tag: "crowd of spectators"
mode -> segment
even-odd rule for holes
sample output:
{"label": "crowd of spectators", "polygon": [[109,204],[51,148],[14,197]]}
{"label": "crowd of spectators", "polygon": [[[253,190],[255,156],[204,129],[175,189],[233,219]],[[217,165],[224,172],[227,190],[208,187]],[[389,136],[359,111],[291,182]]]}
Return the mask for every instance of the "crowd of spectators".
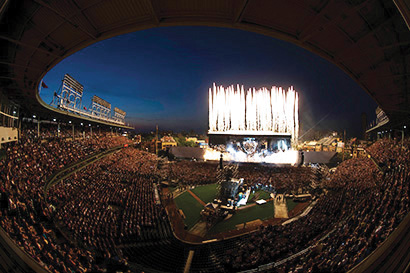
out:
{"label": "crowd of spectators", "polygon": [[370,146],[368,150],[375,161],[369,158],[351,159],[340,164],[330,180],[323,180],[324,193],[308,215],[287,225],[262,227],[255,233],[243,242],[241,249],[228,252],[223,262],[228,271],[235,271],[251,268],[288,257],[310,246],[315,246],[312,250],[275,268],[279,272],[346,272],[360,262],[385,240],[409,212],[409,191],[410,153],[407,144],[403,147],[393,140],[383,139]]}
{"label": "crowd of spectators", "polygon": [[239,172],[238,176],[244,179],[245,183],[249,185],[262,185],[274,188],[277,192],[298,192],[300,189],[304,192],[308,191],[310,184],[316,180],[315,172],[310,168],[304,167],[278,167],[266,165],[244,164],[239,166],[238,170]]}
{"label": "crowd of spectators", "polygon": [[[48,177],[56,171],[71,163],[76,162],[95,152],[129,142],[125,137],[101,135],[69,141],[62,138],[39,138],[33,137],[34,133],[29,130],[22,130],[22,137],[18,143],[10,143],[3,146],[5,150],[5,158],[0,161],[0,225],[18,245],[23,249],[34,259],[43,265],[48,270],[54,272],[79,272],[87,270],[96,270],[91,252],[78,248],[74,248],[67,242],[57,242],[57,236],[52,224],[53,209],[45,203],[43,188]],[[52,134],[44,127],[42,136],[48,136]]]}
{"label": "crowd of spectators", "polygon": [[[346,172],[342,186],[346,192],[356,195],[359,203],[347,217],[343,217],[343,224],[337,225],[334,232],[329,235],[319,246],[322,251],[318,252],[313,251],[291,263],[287,269],[296,272],[325,272],[334,271],[345,272],[360,262],[385,240],[409,212],[409,192],[410,156],[408,140],[403,147],[397,141],[389,139],[382,139],[375,143],[367,149],[375,161],[373,165],[368,158],[360,160],[364,163],[357,172],[357,160],[349,161],[338,167],[338,171]],[[340,183],[341,178],[337,177]]]}
{"label": "crowd of spectators", "polygon": [[[51,272],[72,272],[103,271],[102,263],[96,258],[113,259],[125,263],[126,259],[118,246],[158,239],[154,236],[142,236],[160,229],[167,220],[166,214],[158,199],[159,183],[159,161],[155,155],[132,148],[123,149],[96,162],[50,188],[46,201],[43,190],[47,178],[55,172],[94,153],[129,142],[124,137],[113,136],[105,132],[72,139],[57,137],[44,126],[40,139],[33,127],[23,130],[20,142],[6,145],[6,157],[0,161],[0,225],[21,248]],[[237,240],[240,248],[228,249],[225,254],[217,257],[226,271],[245,270],[286,258],[311,246],[316,247],[274,268],[279,272],[345,272],[360,262],[386,239],[409,212],[410,141],[405,141],[403,146],[395,140],[382,139],[366,149],[370,157],[351,159],[341,163],[335,173],[319,181],[310,167],[275,167],[251,164],[241,164],[238,169],[239,177],[244,178],[246,184],[270,186],[279,191],[292,193],[302,188],[307,189],[313,181],[320,183],[323,190],[308,215],[287,224],[262,226],[249,236]],[[216,182],[218,163],[180,161],[167,164],[167,179],[178,182],[182,186],[192,186]]]}
{"label": "crowd of spectators", "polygon": [[215,163],[200,162],[186,161],[179,161],[168,164],[168,179],[171,181],[176,181],[181,187],[199,185],[212,183],[216,183],[216,172],[218,165]]}
{"label": "crowd of spectators", "polygon": [[58,222],[68,230],[74,240],[87,248],[103,253],[104,258],[109,259],[116,256],[124,259],[123,254],[115,247],[122,244],[131,244],[143,240],[140,235],[142,229],[157,229],[161,227],[159,222],[166,219],[166,212],[155,197],[154,187],[159,190],[156,186],[157,178],[155,174],[157,162],[155,155],[140,151],[134,148],[129,148],[115,153],[93,164],[88,168],[82,170],[71,177],[63,181],[51,189],[48,194],[49,202],[58,208],[56,215]]}
{"label": "crowd of spectators", "polygon": [[[278,192],[283,192],[294,193],[300,191],[307,192],[310,188],[311,182],[317,182],[316,174],[311,168],[303,167],[279,167],[267,165],[248,164],[243,163],[238,166],[238,178],[244,178],[244,182],[249,186],[268,187],[273,188]],[[205,184],[213,183],[217,183],[217,169],[220,165],[216,163],[206,162],[180,161],[168,164],[168,179],[171,181],[175,181],[183,188]]]}

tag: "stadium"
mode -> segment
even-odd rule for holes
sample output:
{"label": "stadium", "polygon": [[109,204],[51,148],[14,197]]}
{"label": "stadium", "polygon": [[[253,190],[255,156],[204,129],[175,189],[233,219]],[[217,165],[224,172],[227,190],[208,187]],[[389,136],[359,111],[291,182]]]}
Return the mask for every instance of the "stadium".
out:
{"label": "stadium", "polygon": [[[188,1],[148,0],[44,1],[0,1],[0,46],[2,50],[0,88],[0,272],[410,272],[410,216],[409,211],[410,157],[407,125],[409,121],[410,5],[405,0],[335,1],[270,1],[258,0]],[[303,160],[286,161],[282,167],[260,159],[261,155],[295,152],[298,139],[300,112],[297,92],[291,87],[264,87],[258,93],[239,86],[224,88],[215,84],[209,91],[209,138],[214,150],[211,160],[179,160],[166,162],[156,154],[141,148],[136,141],[125,136],[134,128],[126,123],[127,110],[91,93],[84,82],[66,73],[50,105],[41,100],[40,90],[48,87],[42,79],[55,66],[69,56],[100,41],[123,34],[152,28],[183,25],[234,28],[280,39],[311,51],[340,68],[378,103],[377,122],[365,132],[373,138],[360,152],[352,145],[352,156],[331,171],[323,165],[311,167],[304,166]],[[225,160],[231,144],[248,158],[260,154],[258,160]],[[89,108],[84,107],[85,95],[92,96]],[[275,101],[283,110],[272,106]]]}

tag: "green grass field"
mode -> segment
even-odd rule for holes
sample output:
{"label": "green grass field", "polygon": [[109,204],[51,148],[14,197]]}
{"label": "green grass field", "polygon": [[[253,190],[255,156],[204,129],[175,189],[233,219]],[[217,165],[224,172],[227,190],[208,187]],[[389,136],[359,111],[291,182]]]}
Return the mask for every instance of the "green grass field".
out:
{"label": "green grass field", "polygon": [[209,184],[207,185],[199,186],[192,190],[192,192],[200,198],[203,202],[208,203],[213,201],[217,195],[217,184]]}
{"label": "green grass field", "polygon": [[256,190],[258,191],[254,191],[256,192],[254,193],[251,192],[249,196],[248,202],[248,204],[251,199],[252,201],[252,199],[255,195],[259,194],[259,195],[258,199],[254,200],[252,203],[260,199],[269,199],[270,197],[270,193],[262,190]]}
{"label": "green grass field", "polygon": [[[252,221],[257,219],[264,220],[274,217],[274,205],[273,200],[263,205],[256,205],[245,209],[239,210],[230,219],[217,223],[209,232],[212,234],[228,231],[236,228],[236,225]],[[198,201],[187,192],[185,192],[174,199],[177,207],[183,211],[186,217],[184,221],[189,230],[201,219],[200,212],[203,208],[203,207]],[[204,203],[212,202],[217,195],[217,184],[211,184],[207,185],[199,186],[191,191],[200,198]],[[259,190],[250,194],[249,200],[251,200],[254,195],[259,194],[258,199],[270,199],[270,194],[262,190]],[[291,199],[286,199],[288,211],[292,210],[297,204]],[[253,204],[255,200],[252,202],[248,202],[248,204]]]}
{"label": "green grass field", "polygon": [[180,195],[174,199],[175,203],[176,203],[177,207],[183,211],[186,217],[184,221],[188,228],[189,229],[192,227],[199,221],[201,217],[200,213],[203,208],[203,206],[193,197],[187,192],[185,192]]}
{"label": "green grass field", "polygon": [[242,210],[238,210],[232,217],[227,220],[218,223],[210,229],[210,234],[214,234],[230,230],[235,229],[237,225],[245,222],[249,222],[257,219],[264,220],[274,217],[274,207],[273,200],[267,203],[262,205],[256,205]]}
{"label": "green grass field", "polygon": [[286,201],[288,211],[289,211],[293,210],[298,203],[294,202],[293,199],[287,198]]}
{"label": "green grass field", "polygon": [[175,191],[177,187],[175,186],[168,186],[168,190],[171,192]]}

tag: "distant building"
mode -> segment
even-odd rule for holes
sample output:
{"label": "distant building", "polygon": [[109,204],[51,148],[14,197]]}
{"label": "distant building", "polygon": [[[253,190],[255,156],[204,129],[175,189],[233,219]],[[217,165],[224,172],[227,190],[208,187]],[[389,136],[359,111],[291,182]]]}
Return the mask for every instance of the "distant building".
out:
{"label": "distant building", "polygon": [[306,142],[302,145],[302,149],[306,151],[321,151],[338,152],[342,152],[342,150],[344,146],[343,142],[338,138],[335,136],[337,136],[336,132],[331,134],[333,135],[325,137],[317,141],[312,141]]}
{"label": "distant building", "polygon": [[170,148],[171,147],[177,146],[177,142],[175,140],[172,136],[165,136],[161,138],[161,148],[162,150],[166,150]]}
{"label": "distant building", "polygon": [[194,142],[195,144],[202,148],[204,148],[208,147],[208,143],[207,141],[202,139],[198,139],[197,137],[186,137],[186,140],[187,142],[190,141]]}
{"label": "distant building", "polygon": [[305,142],[302,148],[303,150],[308,151],[315,151],[316,145],[317,142],[315,141],[311,141],[309,142]]}
{"label": "distant building", "polygon": [[186,141],[191,141],[196,143],[198,141],[197,137],[186,137]]}
{"label": "distant building", "polygon": [[343,150],[345,146],[343,141],[338,141],[337,144],[336,148],[336,152],[340,153],[344,151]]}
{"label": "distant building", "polygon": [[200,148],[207,148],[209,146],[207,142],[204,140],[198,140],[197,143]]}

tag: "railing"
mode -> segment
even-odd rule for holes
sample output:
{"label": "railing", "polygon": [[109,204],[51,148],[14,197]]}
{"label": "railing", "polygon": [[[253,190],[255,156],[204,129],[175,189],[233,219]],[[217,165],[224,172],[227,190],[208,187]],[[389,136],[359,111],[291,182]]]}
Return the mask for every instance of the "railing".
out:
{"label": "railing", "polygon": [[68,177],[74,173],[79,171],[89,165],[109,155],[114,152],[119,150],[124,147],[122,144],[121,146],[117,146],[109,149],[97,154],[93,154],[78,162],[75,162],[66,166],[61,170],[60,170],[47,179],[47,181],[44,186],[44,195],[47,200],[47,193],[49,189],[60,181]]}
{"label": "railing", "polygon": [[48,273],[50,272],[40,265],[34,258],[29,255],[16,244],[9,236],[6,231],[5,231],[0,226],[0,271],[7,270],[4,272],[29,272]]}

